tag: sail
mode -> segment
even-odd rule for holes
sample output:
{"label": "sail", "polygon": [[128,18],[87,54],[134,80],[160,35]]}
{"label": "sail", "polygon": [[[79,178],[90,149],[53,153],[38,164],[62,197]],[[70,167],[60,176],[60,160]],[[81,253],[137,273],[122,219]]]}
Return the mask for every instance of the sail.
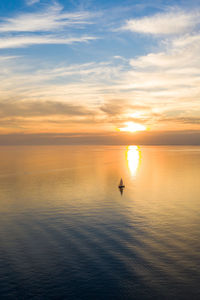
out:
{"label": "sail", "polygon": [[122,177],[120,181],[120,186],[123,186],[123,182]]}

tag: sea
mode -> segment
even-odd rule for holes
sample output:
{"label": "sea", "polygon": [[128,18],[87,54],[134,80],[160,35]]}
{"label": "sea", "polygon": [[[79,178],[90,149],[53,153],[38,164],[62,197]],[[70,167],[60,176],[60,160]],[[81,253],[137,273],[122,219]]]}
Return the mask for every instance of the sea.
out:
{"label": "sea", "polygon": [[[139,146],[135,145],[113,146],[0,146],[0,299],[52,299],[83,300],[181,299],[200,299],[200,146]],[[122,177],[125,188],[119,191],[118,186]]]}

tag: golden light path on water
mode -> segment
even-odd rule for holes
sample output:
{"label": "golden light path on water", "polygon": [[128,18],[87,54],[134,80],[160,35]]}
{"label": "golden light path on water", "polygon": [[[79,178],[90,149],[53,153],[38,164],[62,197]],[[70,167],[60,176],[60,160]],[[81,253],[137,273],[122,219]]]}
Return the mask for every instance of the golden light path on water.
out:
{"label": "golden light path on water", "polygon": [[130,171],[131,175],[132,176],[136,176],[137,171],[141,161],[141,152],[138,146],[135,146],[131,145],[127,147],[126,156],[127,161],[128,163],[128,167]]}

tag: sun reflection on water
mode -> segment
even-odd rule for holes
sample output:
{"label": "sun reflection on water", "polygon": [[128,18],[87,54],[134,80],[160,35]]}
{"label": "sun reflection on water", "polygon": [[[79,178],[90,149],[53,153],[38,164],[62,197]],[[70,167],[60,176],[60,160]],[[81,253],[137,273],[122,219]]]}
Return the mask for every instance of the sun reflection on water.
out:
{"label": "sun reflection on water", "polygon": [[131,175],[132,176],[136,176],[137,171],[141,161],[141,152],[138,146],[128,146],[127,149],[126,154],[126,158],[128,163],[128,167],[130,171]]}

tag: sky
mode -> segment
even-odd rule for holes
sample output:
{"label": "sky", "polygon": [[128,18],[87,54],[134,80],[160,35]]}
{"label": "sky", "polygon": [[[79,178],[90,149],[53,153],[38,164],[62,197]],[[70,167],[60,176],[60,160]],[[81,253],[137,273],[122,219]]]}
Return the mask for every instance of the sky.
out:
{"label": "sky", "polygon": [[[49,0],[1,0],[0,5],[0,144],[135,144],[200,144],[200,0],[183,1],[179,0],[126,0],[122,1],[116,0],[61,0],[57,1]],[[137,129],[141,125],[145,131],[130,132],[130,125]]]}

